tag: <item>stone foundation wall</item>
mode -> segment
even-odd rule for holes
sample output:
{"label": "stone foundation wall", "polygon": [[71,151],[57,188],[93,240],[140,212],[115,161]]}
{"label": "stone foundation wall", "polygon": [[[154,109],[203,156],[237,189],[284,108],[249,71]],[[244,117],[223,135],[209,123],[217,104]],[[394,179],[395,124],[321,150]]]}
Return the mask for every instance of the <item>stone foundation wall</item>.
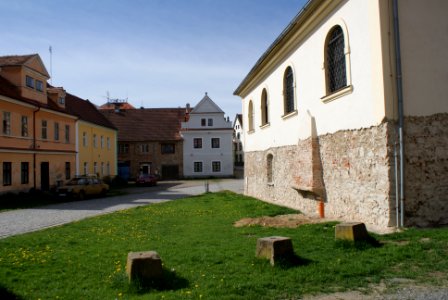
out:
{"label": "stone foundation wall", "polygon": [[448,114],[444,113],[425,117],[409,117],[405,118],[404,130],[405,136],[404,142],[405,150],[405,221],[405,226],[430,226],[448,224]]}
{"label": "stone foundation wall", "polygon": [[[393,125],[387,122],[378,126],[359,130],[342,131],[317,137],[313,142],[312,138],[300,142],[296,145],[272,148],[265,151],[249,152],[245,155],[246,194],[250,195],[269,202],[294,208],[310,215],[317,215],[317,208],[319,193],[315,193],[316,185],[322,185],[322,196],[325,203],[325,215],[329,218],[337,218],[350,221],[360,221],[381,227],[394,226],[395,202],[393,183],[393,147],[391,135],[393,131]],[[268,154],[273,154],[273,179],[271,183],[267,183],[267,166],[266,159]]]}

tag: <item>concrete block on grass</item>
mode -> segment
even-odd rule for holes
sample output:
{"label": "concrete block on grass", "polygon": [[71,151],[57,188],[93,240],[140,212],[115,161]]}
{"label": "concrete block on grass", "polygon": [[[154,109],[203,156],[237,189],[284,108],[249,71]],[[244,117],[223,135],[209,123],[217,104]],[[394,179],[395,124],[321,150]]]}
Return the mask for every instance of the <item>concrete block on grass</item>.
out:
{"label": "concrete block on grass", "polygon": [[280,259],[289,258],[295,255],[294,254],[291,238],[287,237],[274,236],[268,237],[258,239],[257,242],[256,252],[256,256],[260,258],[266,258],[270,260],[271,265],[275,265],[276,261]]}
{"label": "concrete block on grass", "polygon": [[369,235],[367,231],[366,227],[364,223],[356,222],[352,222],[348,223],[345,223],[337,224],[335,228],[335,239],[338,240],[343,240],[356,242],[359,241],[365,241],[369,239]]}
{"label": "concrete block on grass", "polygon": [[143,283],[148,283],[154,280],[158,280],[163,278],[163,274],[162,261],[160,257],[157,252],[153,251],[147,251],[145,252],[132,252],[128,253],[126,269],[128,276],[130,282],[137,280]]}

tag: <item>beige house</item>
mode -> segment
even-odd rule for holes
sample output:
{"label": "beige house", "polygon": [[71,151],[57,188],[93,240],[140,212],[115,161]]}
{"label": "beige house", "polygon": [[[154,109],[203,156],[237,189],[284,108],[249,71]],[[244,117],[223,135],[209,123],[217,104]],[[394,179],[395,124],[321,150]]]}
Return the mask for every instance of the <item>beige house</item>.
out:
{"label": "beige house", "polygon": [[245,149],[245,193],[271,202],[299,209],[308,214],[316,214],[317,202],[324,201],[326,217],[354,221],[362,221],[373,227],[384,229],[395,226],[428,226],[448,223],[448,93],[447,18],[448,2],[443,0],[368,0],[310,0],[260,58],[235,91],[242,99]]}

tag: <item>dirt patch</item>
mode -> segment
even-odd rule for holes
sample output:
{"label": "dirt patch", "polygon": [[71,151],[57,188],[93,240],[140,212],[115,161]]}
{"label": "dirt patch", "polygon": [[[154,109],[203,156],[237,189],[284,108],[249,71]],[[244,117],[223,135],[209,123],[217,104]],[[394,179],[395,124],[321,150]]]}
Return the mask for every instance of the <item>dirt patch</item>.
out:
{"label": "dirt patch", "polygon": [[285,215],[280,215],[272,217],[268,216],[264,216],[256,218],[244,218],[234,223],[235,228],[236,227],[253,226],[257,225],[267,227],[278,227],[295,228],[301,225],[306,224],[313,224],[327,222],[332,221],[328,219],[323,219],[315,217],[311,217],[301,214],[287,214]]}

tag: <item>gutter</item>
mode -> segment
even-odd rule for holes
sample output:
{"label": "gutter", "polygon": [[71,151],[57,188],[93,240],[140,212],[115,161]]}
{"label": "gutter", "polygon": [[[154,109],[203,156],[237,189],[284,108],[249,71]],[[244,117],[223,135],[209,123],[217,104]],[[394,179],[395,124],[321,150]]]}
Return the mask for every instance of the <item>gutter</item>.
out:
{"label": "gutter", "polygon": [[[398,0],[393,0],[393,15],[394,37],[395,42],[396,70],[396,83],[397,87],[398,109],[398,124],[399,146],[399,158],[400,164],[399,168],[400,178],[399,186],[400,192],[400,225],[397,221],[397,227],[404,227],[404,204],[405,200],[404,181],[405,180],[404,175],[404,149],[403,132],[404,122],[403,95],[402,80],[401,57],[400,37],[399,28],[398,4]],[[398,222],[398,215],[397,220]]]}

